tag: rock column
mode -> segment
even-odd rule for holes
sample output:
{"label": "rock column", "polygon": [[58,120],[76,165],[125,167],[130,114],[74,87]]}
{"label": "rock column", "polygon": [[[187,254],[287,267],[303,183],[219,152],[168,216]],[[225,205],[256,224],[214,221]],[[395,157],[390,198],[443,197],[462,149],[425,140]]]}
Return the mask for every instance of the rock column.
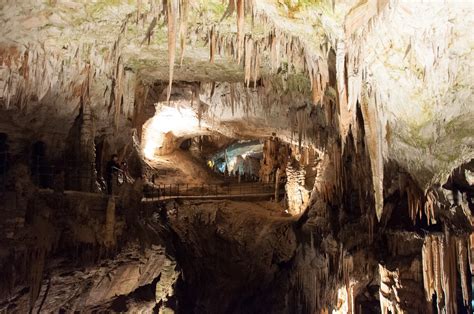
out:
{"label": "rock column", "polygon": [[80,132],[80,156],[79,160],[80,164],[78,164],[80,176],[79,180],[80,184],[81,191],[94,192],[96,188],[95,185],[97,175],[95,167],[95,157],[94,134],[93,120],[90,105],[88,101],[83,101],[82,112],[82,122]]}

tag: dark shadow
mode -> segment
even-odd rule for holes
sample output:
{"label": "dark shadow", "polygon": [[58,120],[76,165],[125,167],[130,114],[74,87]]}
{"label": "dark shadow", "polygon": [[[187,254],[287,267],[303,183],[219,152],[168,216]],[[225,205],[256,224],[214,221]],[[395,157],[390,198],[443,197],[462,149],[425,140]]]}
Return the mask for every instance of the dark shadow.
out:
{"label": "dark shadow", "polygon": [[47,159],[47,146],[44,142],[40,141],[36,141],[32,146],[30,169],[33,182],[40,188],[48,188],[52,187],[52,182],[53,172],[52,167],[48,164]]}

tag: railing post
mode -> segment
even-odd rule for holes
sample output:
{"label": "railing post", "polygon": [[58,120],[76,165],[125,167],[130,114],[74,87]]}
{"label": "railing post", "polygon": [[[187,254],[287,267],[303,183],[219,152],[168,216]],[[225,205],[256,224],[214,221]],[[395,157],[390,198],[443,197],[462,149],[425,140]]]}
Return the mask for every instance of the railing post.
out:
{"label": "railing post", "polygon": [[179,184],[177,184],[177,196],[179,197],[180,196],[179,189]]}

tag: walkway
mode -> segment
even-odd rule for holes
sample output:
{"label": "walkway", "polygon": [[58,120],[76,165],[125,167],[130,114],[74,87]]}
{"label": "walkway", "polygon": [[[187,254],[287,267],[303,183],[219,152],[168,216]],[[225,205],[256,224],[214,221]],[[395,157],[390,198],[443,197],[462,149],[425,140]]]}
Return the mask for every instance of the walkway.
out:
{"label": "walkway", "polygon": [[[257,182],[230,183],[217,184],[211,184],[191,185],[185,184],[163,185],[156,186],[150,189],[145,189],[142,202],[153,202],[174,199],[224,199],[247,198],[272,198],[275,194],[275,185]],[[284,184],[281,184],[280,195],[284,193]]]}

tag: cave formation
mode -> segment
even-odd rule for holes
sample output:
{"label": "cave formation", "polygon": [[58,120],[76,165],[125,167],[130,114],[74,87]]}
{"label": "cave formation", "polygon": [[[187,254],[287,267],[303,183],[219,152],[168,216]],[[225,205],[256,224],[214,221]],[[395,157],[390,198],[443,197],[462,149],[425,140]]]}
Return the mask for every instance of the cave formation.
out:
{"label": "cave formation", "polygon": [[474,4],[470,1],[332,0],[162,0],[2,0],[0,10],[0,313],[100,312],[181,313],[472,313],[473,261],[474,160],[473,51]]}

